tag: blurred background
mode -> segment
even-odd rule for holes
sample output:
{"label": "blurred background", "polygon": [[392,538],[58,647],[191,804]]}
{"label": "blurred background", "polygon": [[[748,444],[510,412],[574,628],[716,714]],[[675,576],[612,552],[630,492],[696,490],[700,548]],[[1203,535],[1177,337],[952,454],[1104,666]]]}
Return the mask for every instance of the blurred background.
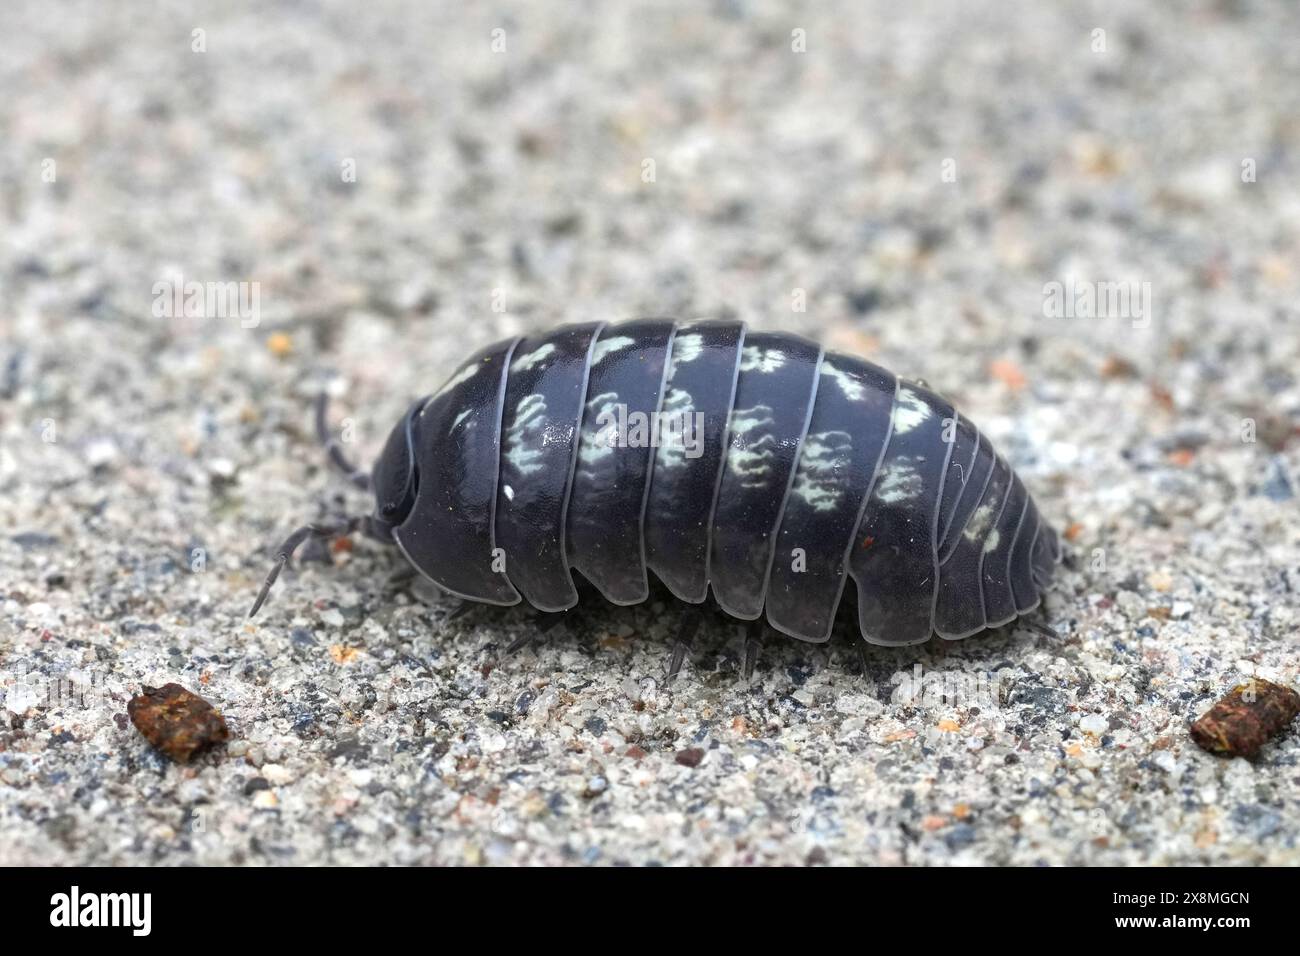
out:
{"label": "blurred background", "polygon": [[[1295,862],[1300,809],[1279,778],[1196,752],[1180,728],[1242,672],[1295,680],[1300,333],[1300,11],[1286,2],[1075,3],[537,3],[298,3],[10,3],[0,51],[0,435],[0,672],[100,682],[107,704],[84,710],[8,699],[0,720],[0,829],[18,862]],[[329,474],[310,434],[310,396],[328,386],[353,456],[369,460],[400,413],[483,343],[560,322],[640,316],[738,317],[758,327],[798,332],[930,382],[992,435],[1079,556],[1048,608],[1065,644],[1007,638],[870,654],[861,675],[852,648],[777,647],[753,688],[735,681],[736,639],[722,625],[677,689],[659,688],[672,614],[662,603],[594,619],[491,673],[519,623],[510,617],[447,622],[447,602],[378,592],[394,561],[366,543],[287,574],[257,627],[242,622],[274,542],[302,520],[366,503]],[[113,717],[136,684],[179,680],[221,707],[237,736],[226,758],[181,776]],[[898,706],[890,689],[917,664],[940,673],[1007,673],[1000,707]],[[1138,296],[1125,314],[1062,313],[1053,294],[1118,282]],[[244,307],[172,308],[190,284],[238,287]],[[1300,754],[1293,740],[1275,758],[1293,767]]]}

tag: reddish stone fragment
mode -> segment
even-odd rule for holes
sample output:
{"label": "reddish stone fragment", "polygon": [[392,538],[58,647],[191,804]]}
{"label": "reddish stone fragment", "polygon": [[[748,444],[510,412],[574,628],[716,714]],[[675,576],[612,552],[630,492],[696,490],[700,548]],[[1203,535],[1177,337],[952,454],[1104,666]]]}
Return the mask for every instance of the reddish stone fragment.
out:
{"label": "reddish stone fragment", "polygon": [[128,701],[127,711],[132,722],[149,743],[175,761],[185,764],[198,752],[229,740],[229,731],[220,713],[209,703],[176,683],[169,683],[160,688],[144,686],[141,694]]}
{"label": "reddish stone fragment", "polygon": [[677,752],[675,756],[675,762],[681,765],[693,768],[699,766],[705,755],[705,750],[698,748],[689,748]]}

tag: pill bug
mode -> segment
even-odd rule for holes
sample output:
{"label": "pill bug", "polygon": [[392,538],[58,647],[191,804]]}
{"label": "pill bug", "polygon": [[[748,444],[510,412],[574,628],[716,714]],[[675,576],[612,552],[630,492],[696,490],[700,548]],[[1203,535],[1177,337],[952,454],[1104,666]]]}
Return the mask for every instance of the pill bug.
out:
{"label": "pill bug", "polygon": [[[469,602],[493,605],[531,604],[545,626],[579,601],[575,573],[616,605],[646,601],[652,571],[685,606],[669,673],[675,676],[709,593],[726,614],[813,643],[827,642],[849,578],[861,636],[874,645],[911,645],[939,636],[953,641],[1020,620],[1038,607],[1061,553],[1057,537],[1018,476],[974,424],[924,385],[795,335],[747,330],[741,322],[643,319],[616,324],[584,323],[491,344],[468,359],[437,392],[414,403],[393,428],[370,475],[353,468],[326,429],[324,400],[317,403],[317,428],[333,462],[377,498],[374,514],[306,525],[284,540],[250,614],[256,614],[292,553],[308,538],[330,538],[359,531],[400,549],[414,571]],[[751,625],[744,670],[752,671],[758,629]]]}

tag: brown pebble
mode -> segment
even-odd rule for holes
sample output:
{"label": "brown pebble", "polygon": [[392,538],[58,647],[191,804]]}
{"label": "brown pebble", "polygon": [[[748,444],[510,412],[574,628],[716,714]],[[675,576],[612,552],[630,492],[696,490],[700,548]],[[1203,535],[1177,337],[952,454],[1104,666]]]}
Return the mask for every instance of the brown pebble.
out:
{"label": "brown pebble", "polygon": [[1270,739],[1284,731],[1300,711],[1300,694],[1290,688],[1257,678],[1236,687],[1189,727],[1191,735],[1197,745],[1209,752],[1220,755],[1253,757]]}
{"label": "brown pebble", "polygon": [[1110,354],[1103,363],[1100,370],[1101,377],[1109,379],[1127,379],[1136,377],[1138,373],[1137,367],[1130,361],[1118,355]]}
{"label": "brown pebble", "polygon": [[693,768],[699,766],[705,755],[705,750],[698,748],[689,748],[677,752],[675,756],[676,763],[685,766]]}
{"label": "brown pebble", "polygon": [[229,731],[220,713],[208,702],[175,683],[169,683],[160,688],[144,686],[141,694],[128,701],[127,711],[132,722],[149,743],[176,762],[185,763],[200,751],[229,740]]}

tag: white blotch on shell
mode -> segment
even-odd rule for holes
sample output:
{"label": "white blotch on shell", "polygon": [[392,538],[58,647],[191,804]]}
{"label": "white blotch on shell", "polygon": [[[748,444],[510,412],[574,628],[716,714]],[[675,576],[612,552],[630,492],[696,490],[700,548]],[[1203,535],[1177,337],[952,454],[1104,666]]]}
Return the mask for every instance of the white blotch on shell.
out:
{"label": "white blotch on shell", "polygon": [[[615,415],[619,397],[616,392],[606,392],[591,398],[586,405],[586,414],[591,424],[591,428],[584,428],[578,452],[579,463],[578,468],[588,477],[595,477],[593,467],[597,462],[612,455],[616,446],[611,446],[611,436],[617,436],[617,420]],[[610,424],[601,425],[602,420]]]}
{"label": "white blotch on shell", "polygon": [[731,440],[728,452],[728,469],[734,473],[743,488],[760,488],[766,486],[771,470],[770,465],[774,455],[773,447],[778,443],[767,428],[774,424],[771,407],[760,405],[750,409],[737,409],[733,411],[731,421]]}
{"label": "white blotch on shell", "polygon": [[993,518],[993,504],[989,503],[979,506],[969,520],[963,532],[964,538],[973,543],[983,536],[988,530]]}
{"label": "white blotch on shell", "polygon": [[784,366],[787,360],[787,356],[782,350],[773,348],[764,348],[757,346],[744,346],[740,366],[740,372],[748,372],[757,371],[765,373],[776,371]]}
{"label": "white blotch on shell", "polygon": [[516,373],[531,369],[544,362],[556,352],[556,346],[549,342],[515,359],[511,366],[511,371]]}
{"label": "white blotch on shell", "polygon": [[470,362],[457,371],[439,390],[438,395],[447,392],[473,378],[483,363],[479,362]]}
{"label": "white blotch on shell", "polygon": [[934,411],[918,392],[905,386],[900,386],[893,412],[893,434],[906,434],[922,424],[934,415]]}
{"label": "white blotch on shell", "polygon": [[666,440],[662,438],[662,430],[667,422],[674,419],[683,423],[694,410],[694,401],[692,396],[681,388],[669,388],[665,395],[660,416],[661,437],[659,446],[655,451],[655,469],[675,470],[683,468],[687,460],[685,444],[679,440]]}
{"label": "white blotch on shell", "polygon": [[846,399],[854,402],[861,401],[865,395],[865,386],[863,382],[846,371],[837,367],[830,361],[823,361],[820,375],[833,381],[840,389]]}
{"label": "white blotch on shell", "polygon": [[817,511],[830,511],[838,506],[846,489],[842,477],[852,446],[851,436],[847,432],[835,430],[810,434],[805,439],[794,484],[792,488],[792,494]]}
{"label": "white blotch on shell", "polygon": [[921,475],[913,466],[910,459],[906,457],[900,457],[887,464],[878,479],[874,496],[881,502],[888,505],[900,504],[919,496],[923,490],[924,483]]}
{"label": "white blotch on shell", "polygon": [[526,475],[542,470],[540,460],[545,441],[544,431],[546,426],[546,406],[543,395],[534,393],[522,399],[516,409],[513,420],[506,433],[504,459],[521,474]]}
{"label": "white blotch on shell", "polygon": [[704,353],[704,336],[699,333],[680,333],[675,336],[671,360],[674,367],[680,364],[684,364],[694,361]]}
{"label": "white blotch on shell", "polygon": [[593,350],[591,362],[593,366],[601,362],[610,355],[635,344],[635,340],[628,336],[615,336],[610,338],[598,340]]}

